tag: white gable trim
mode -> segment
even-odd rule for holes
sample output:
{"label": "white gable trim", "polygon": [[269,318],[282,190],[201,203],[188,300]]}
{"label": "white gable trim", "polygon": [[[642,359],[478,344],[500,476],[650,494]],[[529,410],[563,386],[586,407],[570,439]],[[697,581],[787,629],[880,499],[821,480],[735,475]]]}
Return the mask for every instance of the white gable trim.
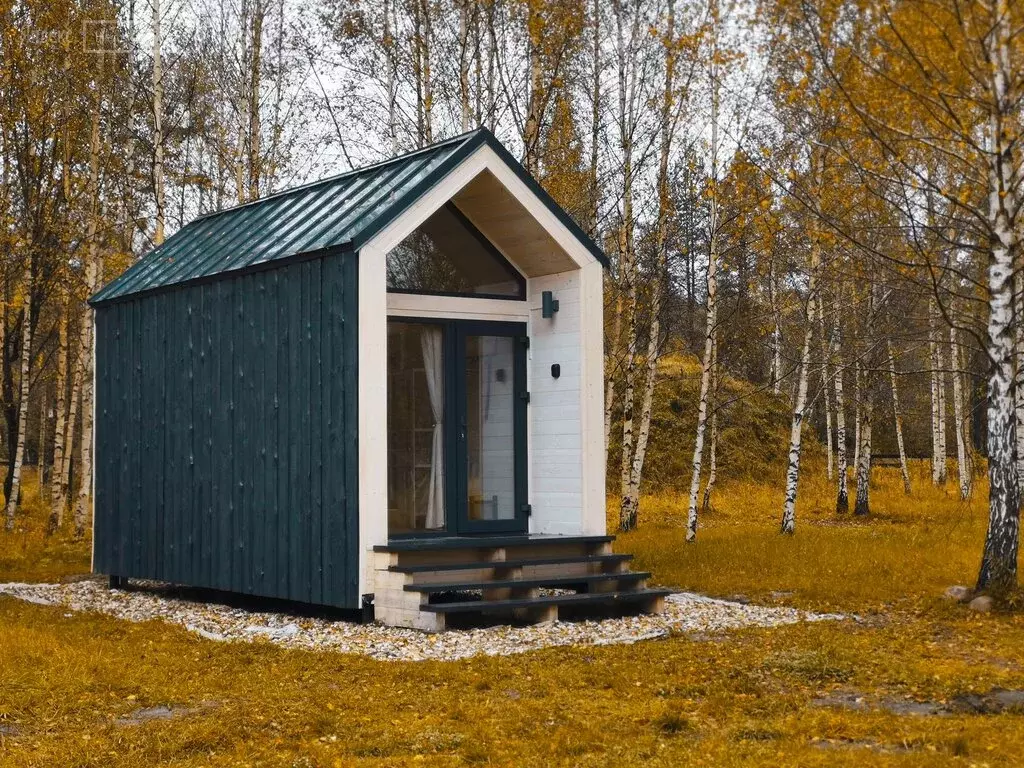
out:
{"label": "white gable trim", "polygon": [[[495,177],[526,209],[541,226],[562,248],[579,268],[598,262],[590,251],[529,188],[517,175],[490,147],[483,145],[474,152],[369,241],[361,250],[387,254],[428,218],[456,195],[483,171],[490,171]],[[521,272],[512,254],[505,253],[506,258]]]}

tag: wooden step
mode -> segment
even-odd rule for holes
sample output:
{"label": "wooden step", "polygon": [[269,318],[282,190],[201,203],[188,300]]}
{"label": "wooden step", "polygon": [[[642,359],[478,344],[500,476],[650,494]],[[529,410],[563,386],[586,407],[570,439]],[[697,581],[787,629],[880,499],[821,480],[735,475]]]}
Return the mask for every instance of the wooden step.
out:
{"label": "wooden step", "polygon": [[423,552],[455,550],[490,549],[512,547],[553,547],[569,545],[591,545],[606,544],[614,541],[615,536],[603,535],[578,536],[544,535],[527,535],[520,534],[505,536],[446,537],[398,539],[390,541],[385,545],[377,545],[373,548],[375,552]]}
{"label": "wooden step", "polygon": [[473,591],[507,588],[531,588],[548,587],[557,588],[580,584],[592,584],[603,581],[614,582],[634,582],[642,581],[650,577],[650,572],[622,572],[543,578],[517,579],[507,579],[445,583],[406,584],[403,590],[412,592],[433,593]]}
{"label": "wooden step", "polygon": [[586,555],[563,557],[514,559],[510,560],[439,563],[423,563],[389,566],[389,571],[400,573],[416,573],[474,569],[475,570],[502,570],[534,566],[585,564],[597,564],[604,565],[625,563],[633,559],[631,554],[603,554],[599,555]]}
{"label": "wooden step", "polygon": [[488,613],[557,606],[601,605],[605,606],[639,604],[657,604],[660,609],[660,602],[672,591],[663,589],[644,589],[635,591],[574,594],[498,600],[483,600],[443,603],[432,603],[420,606],[421,611],[446,614],[475,612]]}

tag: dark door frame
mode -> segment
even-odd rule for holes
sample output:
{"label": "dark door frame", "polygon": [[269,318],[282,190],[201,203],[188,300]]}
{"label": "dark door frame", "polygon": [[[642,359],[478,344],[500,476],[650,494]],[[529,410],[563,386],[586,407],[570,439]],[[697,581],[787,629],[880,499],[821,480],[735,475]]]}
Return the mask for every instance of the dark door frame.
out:
{"label": "dark door frame", "polygon": [[[446,318],[389,316],[388,322],[429,324],[442,327],[444,335],[445,367],[445,530],[395,534],[389,533],[389,538],[418,538],[446,536],[524,533],[528,530],[527,366],[526,362],[527,322],[450,319]],[[467,397],[465,375],[466,336],[509,336],[516,339],[513,366],[514,415],[513,438],[514,462],[514,518],[503,520],[471,521],[468,515],[468,452],[466,442]]]}
{"label": "dark door frame", "polygon": [[[452,325],[455,345],[453,361],[448,367],[456,379],[452,391],[455,410],[452,426],[456,436],[454,473],[449,472],[448,481],[454,476],[454,503],[455,519],[446,519],[450,527],[453,521],[456,534],[511,533],[527,531],[528,523],[526,511],[528,501],[527,474],[527,421],[526,340],[527,328],[526,323],[473,320],[455,320]],[[513,390],[514,517],[501,520],[470,520],[468,498],[468,449],[465,432],[468,413],[468,397],[465,374],[466,340],[468,336],[500,336],[514,338]]]}

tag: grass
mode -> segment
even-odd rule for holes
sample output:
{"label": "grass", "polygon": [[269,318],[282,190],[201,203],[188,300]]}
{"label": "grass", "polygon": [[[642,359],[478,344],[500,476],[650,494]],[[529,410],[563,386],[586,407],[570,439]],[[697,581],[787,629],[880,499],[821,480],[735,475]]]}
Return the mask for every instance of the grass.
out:
{"label": "grass", "polygon": [[25,467],[22,476],[22,498],[14,532],[0,531],[0,582],[23,581],[29,582],[56,581],[78,574],[87,573],[90,569],[91,538],[77,539],[72,534],[72,512],[67,513],[62,528],[56,535],[47,535],[49,508],[47,502],[41,497],[38,476],[33,468]]}
{"label": "grass", "polygon": [[970,500],[962,503],[953,476],[944,489],[933,488],[925,461],[913,465],[911,497],[905,496],[898,469],[877,468],[871,494],[872,516],[835,515],[835,488],[822,473],[803,477],[798,498],[797,535],[790,537],[777,535],[784,497],[783,488],[744,482],[733,482],[714,498],[712,511],[702,517],[696,545],[684,544],[687,497],[667,495],[646,498],[641,507],[641,524],[638,530],[620,538],[619,547],[636,555],[638,568],[652,570],[662,583],[724,596],[738,594],[761,599],[775,592],[791,592],[799,604],[822,608],[860,609],[937,596],[950,584],[974,585],[987,525],[987,498],[985,486],[978,487]]}
{"label": "grass", "polygon": [[[1024,619],[1017,613],[976,614],[938,598],[946,585],[973,581],[984,531],[983,499],[965,505],[916,476],[915,496],[904,499],[895,473],[881,471],[874,492],[875,515],[867,521],[835,518],[826,481],[805,477],[794,538],[776,534],[781,498],[775,490],[744,483],[724,487],[695,544],[683,545],[680,522],[686,506],[673,496],[644,498],[640,529],[619,540],[660,582],[723,595],[739,593],[772,600],[771,591],[793,592],[784,602],[859,612],[866,620],[747,630],[708,640],[679,636],[632,646],[555,649],[507,658],[480,658],[457,663],[386,663],[340,654],[282,650],[268,644],[213,643],[161,622],[134,624],[0,598],[0,764],[5,766],[276,765],[315,766],[694,765],[1013,765],[1024,750],[1024,714],[923,716],[820,706],[821,698],[845,696],[879,700],[950,702],[969,692],[1024,688]],[[61,577],[83,568],[85,546],[61,539],[51,548],[30,517],[22,519],[24,533],[0,537],[0,580]],[[140,708],[163,704],[191,708],[179,718],[126,725],[117,720]]]}

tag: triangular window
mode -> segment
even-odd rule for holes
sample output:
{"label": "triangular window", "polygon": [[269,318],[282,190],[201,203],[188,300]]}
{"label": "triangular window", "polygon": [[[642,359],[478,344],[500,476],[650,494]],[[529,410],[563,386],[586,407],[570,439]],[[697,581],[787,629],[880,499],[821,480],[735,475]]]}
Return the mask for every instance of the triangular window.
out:
{"label": "triangular window", "polygon": [[386,264],[388,290],[394,292],[473,296],[481,298],[525,299],[525,280],[502,255],[469,221],[454,204],[448,203],[436,212],[388,254]]}

